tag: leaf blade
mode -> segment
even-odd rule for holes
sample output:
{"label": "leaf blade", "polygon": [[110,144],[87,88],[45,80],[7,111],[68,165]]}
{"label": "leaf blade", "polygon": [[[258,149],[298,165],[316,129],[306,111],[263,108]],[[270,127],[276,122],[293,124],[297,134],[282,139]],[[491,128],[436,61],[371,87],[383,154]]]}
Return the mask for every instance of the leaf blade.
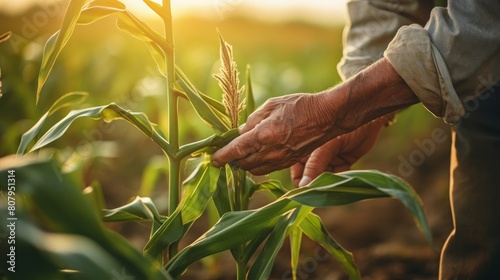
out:
{"label": "leaf blade", "polygon": [[61,29],[49,38],[44,48],[41,66],[38,78],[38,82],[36,98],[36,103],[38,103],[41,91],[54,65],[57,58],[71,36],[73,32],[83,7],[87,1],[85,0],[72,0],[69,4],[62,23]]}

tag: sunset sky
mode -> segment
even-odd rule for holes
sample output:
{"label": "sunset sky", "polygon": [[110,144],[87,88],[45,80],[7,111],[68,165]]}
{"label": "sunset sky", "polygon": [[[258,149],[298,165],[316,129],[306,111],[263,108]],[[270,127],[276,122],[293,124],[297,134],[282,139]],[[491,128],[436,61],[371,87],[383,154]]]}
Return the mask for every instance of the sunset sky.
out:
{"label": "sunset sky", "polygon": [[[345,0],[241,0],[172,0],[171,3],[174,17],[189,14],[195,14],[201,16],[212,17],[216,17],[222,20],[230,13],[238,13],[266,20],[275,21],[280,21],[294,19],[298,19],[326,25],[330,24],[341,23],[345,21]],[[0,0],[0,10],[12,13],[20,13],[34,3],[43,1],[46,2],[51,1],[60,2],[65,0]],[[130,7],[146,7],[142,0],[120,0]],[[158,0],[155,2],[162,2]]]}

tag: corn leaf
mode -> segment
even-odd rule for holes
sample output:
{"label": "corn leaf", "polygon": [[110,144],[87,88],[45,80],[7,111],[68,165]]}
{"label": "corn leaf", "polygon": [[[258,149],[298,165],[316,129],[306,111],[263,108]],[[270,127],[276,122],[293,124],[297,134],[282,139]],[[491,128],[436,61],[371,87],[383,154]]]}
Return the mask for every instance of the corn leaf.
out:
{"label": "corn leaf", "polygon": [[[16,185],[16,195],[22,196],[29,203],[29,207],[22,207],[26,204],[19,204],[19,208],[15,208],[18,214],[30,210],[29,215],[19,216],[19,225],[26,223],[35,224],[41,224],[56,235],[48,235],[35,231],[30,231],[28,227],[24,230],[17,231],[19,240],[23,239],[26,243],[32,244],[44,254],[49,254],[45,259],[50,260],[56,259],[57,268],[64,264],[66,269],[85,270],[85,275],[92,275],[96,271],[100,271],[99,264],[92,262],[101,262],[105,266],[109,265],[108,274],[119,264],[118,268],[126,267],[128,271],[139,279],[170,279],[152,260],[143,256],[124,239],[120,236],[105,229],[100,218],[94,210],[94,204],[81,193],[80,186],[77,186],[58,170],[57,163],[49,159],[42,153],[35,157],[27,156],[20,158],[4,158],[0,160],[0,176],[7,178],[8,174],[14,170],[16,178],[22,178],[22,184]],[[2,192],[7,192],[7,186],[1,183]],[[30,221],[31,217],[37,217],[36,222]],[[26,257],[30,255],[25,252],[19,254]],[[33,271],[33,276],[37,276],[37,271]],[[48,237],[52,242],[41,242],[47,241]],[[107,256],[111,258],[116,261],[110,261]],[[33,279],[37,277],[29,277],[25,279]],[[101,276],[94,279],[102,279]],[[71,260],[67,259],[71,256]]]}
{"label": "corn leaf", "polygon": [[215,129],[220,132],[224,132],[230,130],[229,120],[220,116],[220,114],[216,114],[212,106],[205,101],[196,91],[189,87],[185,80],[180,79],[176,82],[181,88],[186,95],[195,110],[200,118]]}
{"label": "corn leaf", "polygon": [[[223,215],[217,224],[204,235],[183,250],[171,260],[166,267],[173,277],[177,277],[193,262],[206,256],[225,250],[232,249],[253,239],[259,237],[259,233],[274,226],[280,216],[288,211],[301,205],[313,207],[323,207],[341,205],[366,199],[391,196],[403,200],[414,217],[424,230],[425,235],[430,234],[425,216],[420,215],[423,211],[420,201],[412,189],[403,181],[391,175],[372,171],[357,171],[338,174],[326,173],[322,175],[306,187],[289,191],[276,201],[256,210],[236,212],[230,212]],[[353,262],[351,266],[350,254],[341,249],[327,234],[321,223],[314,224],[314,216],[309,215],[299,224],[304,233],[314,239],[321,241],[323,246],[339,259],[346,270],[352,275],[356,275]],[[279,192],[279,187],[269,184],[269,188]]]}
{"label": "corn leaf", "polygon": [[26,222],[19,222],[16,239],[17,243],[23,243],[31,245],[48,258],[55,259],[61,267],[70,268],[77,271],[78,279],[113,279],[113,271],[121,271],[123,265],[110,254],[101,247],[93,240],[83,236],[72,234],[51,233],[45,232]]}
{"label": "corn leaf", "polygon": [[252,87],[251,74],[251,69],[249,65],[247,65],[246,72],[245,98],[246,106],[244,110],[242,112],[242,122],[244,123],[250,115],[255,109],[255,100]]}
{"label": "corn leaf", "polygon": [[36,98],[37,104],[42,89],[60,53],[70,38],[77,24],[90,24],[105,17],[112,15],[118,15],[118,20],[117,25],[122,30],[143,41],[147,44],[152,56],[157,63],[161,73],[165,73],[164,66],[164,52],[171,52],[173,48],[172,44],[168,42],[161,36],[125,9],[126,7],[120,1],[114,0],[98,0],[92,1],[86,5],[87,0],[71,0],[60,30],[50,37],[44,48],[42,62],[38,78],[38,86]]}
{"label": "corn leaf", "polygon": [[204,211],[216,188],[218,179],[219,179],[220,169],[213,166],[210,162],[206,161],[201,163],[195,172],[192,173],[191,176],[187,178],[183,184],[183,192],[181,201],[179,207],[181,210],[182,220],[184,224],[191,222],[199,218]]}
{"label": "corn leaf", "polygon": [[268,279],[270,275],[276,257],[283,244],[285,237],[296,228],[298,228],[297,226],[304,218],[307,215],[312,211],[312,207],[297,207],[292,213],[283,215],[279,219],[275,227],[270,234],[262,250],[259,254],[251,268],[248,275],[248,279]]}
{"label": "corn leaf", "polygon": [[220,174],[216,184],[216,188],[214,193],[212,197],[218,214],[220,218],[222,216],[226,213],[232,211],[228,186],[226,174],[226,168],[221,168]]}
{"label": "corn leaf", "polygon": [[102,210],[105,206],[104,197],[102,191],[101,184],[97,181],[93,181],[90,186],[86,187],[82,192],[86,199],[88,199],[94,207],[94,210],[96,214],[100,216]]}
{"label": "corn leaf", "polygon": [[165,11],[163,7],[160,5],[150,0],[143,0],[144,3],[148,5],[148,7],[152,10],[159,16],[164,20],[166,20],[169,16]]}
{"label": "corn leaf", "polygon": [[311,239],[319,244],[329,252],[342,266],[344,270],[349,276],[351,280],[360,280],[361,276],[355,264],[351,253],[350,253],[340,246],[331,236],[321,221],[320,217],[312,213],[308,213],[310,214],[301,222],[300,227],[303,233],[307,235]]}
{"label": "corn leaf", "polygon": [[155,258],[165,249],[171,244],[179,240],[185,232],[184,227],[200,217],[206,208],[210,199],[214,193],[219,177],[220,169],[213,166],[207,161],[199,164],[196,170],[183,182],[183,192],[182,199],[174,213],[163,223],[153,235],[147,244],[144,250],[145,252]]}
{"label": "corn leaf", "polygon": [[256,259],[249,271],[247,279],[250,280],[268,279],[276,257],[279,251],[283,244],[287,231],[289,224],[289,217],[286,216],[288,215],[284,215],[279,217],[277,222],[270,234],[262,250]]}
{"label": "corn leaf", "polygon": [[18,146],[17,154],[20,155],[24,154],[28,146],[36,136],[37,136],[45,122],[48,117],[57,111],[65,107],[71,106],[82,102],[89,94],[85,92],[71,92],[62,96],[57,100],[53,104],[49,109],[39,120],[35,125],[22,135],[19,147]]}
{"label": "corn leaf", "polygon": [[[117,25],[119,29],[140,40],[145,42],[153,58],[157,65],[160,72],[163,76],[166,76],[165,51],[171,51],[172,47],[162,36],[152,30],[145,24],[127,11],[125,5],[118,1],[114,0],[97,0],[92,2],[83,10],[77,24],[89,24],[110,15],[115,15],[118,17],[117,21]],[[153,6],[160,12],[162,8],[158,4],[149,1],[145,1],[150,7]]]}
{"label": "corn leaf", "polygon": [[38,102],[41,91],[53,67],[58,56],[68,41],[72,34],[83,7],[87,1],[85,0],[72,0],[69,4],[60,30],[50,37],[44,48],[41,66],[38,78],[38,85],[36,97],[36,102]]}
{"label": "corn leaf", "polygon": [[124,12],[126,8],[124,4],[116,0],[94,0],[84,7],[78,19],[77,24],[81,24],[85,25],[93,23],[103,18],[116,13]]}
{"label": "corn leaf", "polygon": [[290,264],[291,262],[292,279],[296,280],[297,278],[297,273],[299,262],[301,243],[303,234],[301,229],[297,227],[294,227],[291,231],[289,235],[290,240],[291,260]]}
{"label": "corn leaf", "polygon": [[41,148],[60,138],[75,120],[83,117],[87,117],[96,119],[101,118],[108,122],[120,119],[124,119],[136,127],[149,137],[163,149],[167,154],[171,155],[172,153],[170,145],[160,134],[154,124],[149,121],[145,114],[138,112],[130,112],[113,103],[112,104],[71,111],[67,116],[66,116],[48,130],[35,144],[30,151],[31,152]]}
{"label": "corn leaf", "polygon": [[218,223],[197,240],[185,248],[169,261],[166,267],[168,272],[175,278],[181,275],[190,264],[204,257],[226,250],[234,248],[239,245],[243,244],[259,236],[261,232],[273,227],[276,223],[279,216],[299,205],[288,200],[278,200],[258,210],[238,211],[228,212],[222,216]]}
{"label": "corn leaf", "polygon": [[350,171],[336,174],[330,173],[324,173],[311,183],[309,188],[302,192],[303,188],[289,192],[287,197],[304,205],[315,207],[320,207],[340,205],[355,202],[364,199],[382,197],[392,197],[397,199],[403,203],[412,215],[416,224],[423,233],[431,247],[432,245],[432,236],[422,205],[420,198],[410,185],[398,177],[373,170],[362,170],[358,171]]}
{"label": "corn leaf", "polygon": [[168,166],[167,161],[168,159],[163,156],[153,156],[148,162],[145,168],[141,177],[141,183],[139,191],[139,196],[148,197],[152,195],[157,182],[159,177],[163,174],[167,174],[168,171],[167,166]]}
{"label": "corn leaf", "polygon": [[194,85],[183,72],[180,67],[176,65],[175,67],[176,77],[177,80],[181,80],[188,87],[201,97],[204,101],[212,107],[217,114],[223,116],[227,118],[225,114],[225,108],[221,101],[216,100],[205,94],[196,88]]}
{"label": "corn leaf", "polygon": [[226,132],[221,135],[213,135],[204,139],[191,143],[184,145],[179,148],[178,157],[183,158],[191,154],[193,156],[202,152],[212,153],[216,150],[226,145],[231,141],[236,138],[239,134],[238,129],[233,129]]}
{"label": "corn leaf", "polygon": [[127,204],[117,208],[113,209],[103,209],[102,212],[103,221],[108,222],[137,221],[145,221],[143,220],[159,223],[166,219],[160,215],[154,204],[150,198],[146,197],[136,197],[133,201]]}

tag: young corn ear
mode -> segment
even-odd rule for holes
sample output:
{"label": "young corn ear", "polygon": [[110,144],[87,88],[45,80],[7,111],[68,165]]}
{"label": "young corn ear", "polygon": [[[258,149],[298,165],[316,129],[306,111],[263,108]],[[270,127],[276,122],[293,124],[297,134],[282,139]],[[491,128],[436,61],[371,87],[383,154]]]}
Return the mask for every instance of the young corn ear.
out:
{"label": "young corn ear", "polygon": [[218,83],[223,92],[223,104],[227,114],[231,121],[231,128],[238,128],[238,118],[239,112],[245,108],[245,99],[240,104],[240,98],[245,90],[243,85],[240,89],[239,85],[238,72],[236,63],[233,58],[232,46],[224,40],[219,32],[220,48],[220,57],[221,63],[220,72],[212,76],[219,81]]}

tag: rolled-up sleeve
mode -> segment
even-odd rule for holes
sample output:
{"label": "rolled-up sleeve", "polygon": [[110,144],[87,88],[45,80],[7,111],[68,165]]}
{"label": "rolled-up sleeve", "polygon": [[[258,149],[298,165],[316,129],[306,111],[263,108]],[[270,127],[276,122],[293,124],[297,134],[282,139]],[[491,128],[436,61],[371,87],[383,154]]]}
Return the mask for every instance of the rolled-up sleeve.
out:
{"label": "rolled-up sleeve", "polygon": [[398,31],[395,37],[390,43],[384,55],[402,77],[428,110],[438,117],[443,117],[446,122],[455,123],[464,115],[465,111],[463,104],[470,98],[476,97],[500,81],[500,1],[478,0],[473,1],[449,0],[447,8],[434,8],[425,27],[415,24],[403,27]]}
{"label": "rolled-up sleeve", "polygon": [[362,70],[382,57],[385,50],[401,26],[417,23],[423,26],[427,22],[430,12],[433,7],[433,0],[352,0],[347,2],[347,9],[349,14],[348,21],[344,30],[343,37],[343,57],[341,61],[338,65],[338,71],[343,80],[347,79]]}

